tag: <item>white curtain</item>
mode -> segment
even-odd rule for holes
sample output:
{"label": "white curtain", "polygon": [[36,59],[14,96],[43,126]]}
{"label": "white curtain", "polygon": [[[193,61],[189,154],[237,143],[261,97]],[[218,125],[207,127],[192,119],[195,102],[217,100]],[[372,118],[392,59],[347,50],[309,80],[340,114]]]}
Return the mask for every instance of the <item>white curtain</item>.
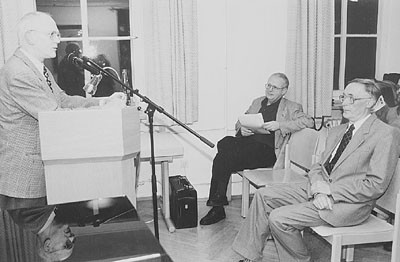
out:
{"label": "white curtain", "polygon": [[400,22],[400,16],[399,12],[400,8],[400,0],[379,0],[378,15],[378,25],[377,32],[378,36],[377,41],[377,45],[376,76],[375,74],[376,79],[381,79],[385,73],[400,73],[400,47],[399,49],[400,41],[400,32],[399,28]]}
{"label": "white curtain", "polygon": [[[145,34],[144,38],[145,48],[146,88],[148,97],[164,108],[169,113],[184,123],[192,123],[198,120],[198,60],[197,27],[197,4],[196,0],[145,0]],[[175,123],[157,113],[154,118],[158,124],[165,124],[172,125]]]}
{"label": "white curtain", "polygon": [[18,20],[26,13],[35,10],[35,0],[1,0],[0,3],[0,67],[4,64],[7,59],[13,54],[15,50],[18,45],[18,40],[17,36],[16,27]]}
{"label": "white curtain", "polygon": [[288,0],[288,24],[286,70],[290,83],[287,98],[302,104],[305,111],[311,116],[315,117],[330,116],[331,112],[333,84],[334,52],[334,1],[330,0]]}

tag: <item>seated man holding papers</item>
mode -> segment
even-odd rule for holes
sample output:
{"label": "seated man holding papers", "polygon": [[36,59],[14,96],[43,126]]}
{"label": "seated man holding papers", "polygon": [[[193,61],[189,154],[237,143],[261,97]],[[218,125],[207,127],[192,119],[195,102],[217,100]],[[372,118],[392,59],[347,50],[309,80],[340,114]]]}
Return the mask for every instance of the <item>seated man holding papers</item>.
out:
{"label": "seated man holding papers", "polygon": [[219,141],[217,146],[218,152],[213,161],[211,184],[207,205],[212,207],[208,214],[200,220],[200,225],[208,225],[216,223],[225,218],[225,212],[223,206],[228,204],[226,196],[227,186],[232,173],[246,169],[253,169],[263,167],[267,167],[282,168],[284,163],[284,147],[290,134],[304,128],[313,126],[313,122],[312,118],[304,113],[300,104],[288,100],[283,97],[288,90],[289,82],[285,74],[281,73],[274,73],[269,77],[268,81],[265,85],[265,95],[254,100],[247,111],[245,116],[241,116],[236,124],[236,137],[228,136]]}

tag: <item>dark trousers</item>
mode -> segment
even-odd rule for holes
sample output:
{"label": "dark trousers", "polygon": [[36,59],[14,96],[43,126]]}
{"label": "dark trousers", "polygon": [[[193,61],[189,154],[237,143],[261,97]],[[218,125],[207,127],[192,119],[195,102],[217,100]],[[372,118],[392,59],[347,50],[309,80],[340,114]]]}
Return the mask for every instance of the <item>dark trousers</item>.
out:
{"label": "dark trousers", "polygon": [[237,137],[227,136],[218,142],[217,147],[218,151],[213,161],[211,185],[209,195],[209,199],[206,204],[209,206],[222,206],[228,204],[226,196],[227,186],[232,173],[246,169],[252,169],[264,167],[272,167],[276,161],[276,158],[274,148],[255,140],[250,137]]}

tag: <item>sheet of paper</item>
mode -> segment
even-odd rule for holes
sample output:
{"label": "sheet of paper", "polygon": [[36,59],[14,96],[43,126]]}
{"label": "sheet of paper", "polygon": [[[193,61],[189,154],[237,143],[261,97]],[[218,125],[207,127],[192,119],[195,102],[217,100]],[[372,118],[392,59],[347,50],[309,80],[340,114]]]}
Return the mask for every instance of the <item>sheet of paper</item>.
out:
{"label": "sheet of paper", "polygon": [[262,128],[262,126],[264,123],[264,121],[261,113],[256,113],[258,114],[246,114],[239,116],[239,121],[242,126],[247,128],[253,131],[254,133],[269,134],[269,131],[266,130]]}

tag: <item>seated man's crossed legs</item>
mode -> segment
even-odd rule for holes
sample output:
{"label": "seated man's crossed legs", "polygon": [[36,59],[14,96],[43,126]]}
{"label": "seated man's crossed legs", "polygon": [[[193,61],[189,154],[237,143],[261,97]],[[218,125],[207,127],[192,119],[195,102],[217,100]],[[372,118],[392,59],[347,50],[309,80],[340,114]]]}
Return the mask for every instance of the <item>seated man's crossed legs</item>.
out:
{"label": "seated man's crossed legs", "polygon": [[243,223],[231,248],[246,259],[240,261],[261,261],[267,238],[271,235],[273,236],[277,249],[279,260],[287,262],[294,261],[311,261],[310,255],[301,235],[301,231],[307,227],[322,225],[327,224],[320,217],[317,210],[311,201],[308,201],[306,190],[306,184],[294,184],[263,188],[256,191],[249,211],[249,215]]}
{"label": "seated man's crossed legs", "polygon": [[212,207],[208,214],[200,220],[200,225],[208,225],[216,223],[225,218],[224,205],[228,205],[226,194],[230,177],[232,173],[246,169],[251,169],[265,167],[272,167],[276,160],[274,149],[265,144],[256,141],[249,137],[234,137],[228,136],[219,141],[217,146],[218,152],[213,161],[211,184],[207,206],[212,206]]}

